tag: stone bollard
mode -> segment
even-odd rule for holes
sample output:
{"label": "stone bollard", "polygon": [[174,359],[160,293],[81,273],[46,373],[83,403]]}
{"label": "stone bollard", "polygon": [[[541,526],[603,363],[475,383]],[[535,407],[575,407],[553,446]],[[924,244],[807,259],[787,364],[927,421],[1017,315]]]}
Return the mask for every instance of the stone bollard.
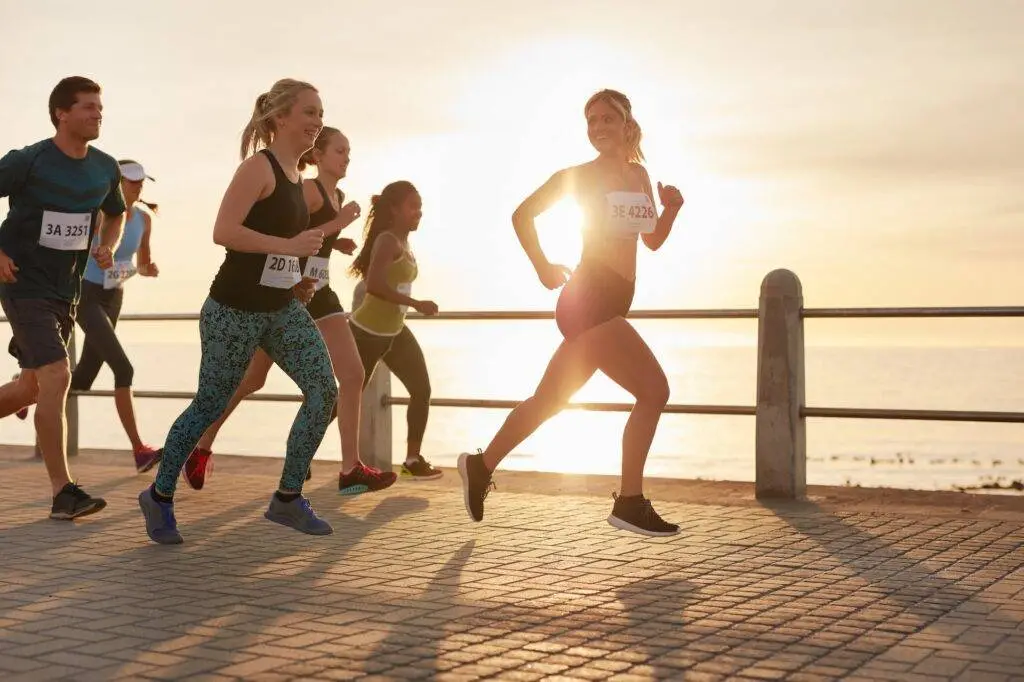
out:
{"label": "stone bollard", "polygon": [[762,498],[802,499],[806,492],[806,424],[802,413],[805,397],[805,373],[801,284],[796,275],[784,268],[768,273],[762,283],[759,306],[756,423],[756,497]]}
{"label": "stone bollard", "polygon": [[[392,408],[388,401],[390,397],[391,373],[389,368],[381,361],[362,393],[359,446],[360,456],[365,463],[385,471],[392,471]],[[365,295],[365,280],[361,280],[354,289],[352,307],[353,312],[359,307]]]}

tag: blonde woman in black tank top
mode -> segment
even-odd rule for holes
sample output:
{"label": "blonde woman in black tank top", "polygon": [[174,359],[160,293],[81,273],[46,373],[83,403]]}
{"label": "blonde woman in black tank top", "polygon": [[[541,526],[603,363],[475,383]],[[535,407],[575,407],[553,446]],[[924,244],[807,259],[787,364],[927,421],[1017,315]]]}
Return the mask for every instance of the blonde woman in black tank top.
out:
{"label": "blonde woman in black tank top", "polygon": [[297,161],[313,144],[322,126],[322,105],[316,89],[309,84],[285,78],[258,97],[250,122],[243,134],[241,155],[243,160],[223,198],[213,233],[214,242],[226,248],[226,254],[200,315],[202,356],[196,397],[170,428],[154,485],[141,492],[138,499],[150,539],[161,544],[181,544],[172,502],[179,473],[199,437],[221,414],[240,383],[257,348],[261,347],[297,383],[305,398],[290,432],[280,484],[263,516],[269,520],[315,536],[333,533],[331,525],[317,516],[301,493],[309,464],[326,431],[338,392],[326,346],[309,314],[295,296],[302,291],[300,258],[316,254],[322,246],[323,232],[307,229],[309,221]]}
{"label": "blonde woman in black tank top", "polygon": [[[359,450],[359,427],[364,371],[347,318],[336,294],[330,286],[328,269],[330,254],[334,249],[350,256],[357,246],[353,240],[340,237],[340,232],[360,216],[360,206],[354,201],[343,204],[343,195],[338,189],[332,202],[331,192],[346,174],[350,156],[350,142],[338,129],[324,126],[310,150],[300,159],[299,166],[317,165],[318,177],[304,181],[303,192],[306,205],[310,213],[310,228],[324,231],[324,241],[320,251],[303,262],[303,273],[313,284],[312,298],[307,301],[307,307],[326,343],[340,390],[337,410],[341,442],[342,464],[339,474],[339,490],[344,493],[375,491],[389,487],[398,479],[393,471],[383,471],[362,463]],[[273,362],[265,351],[257,349],[243,379],[224,412],[205,432],[190,455],[184,470],[186,480],[193,489],[202,489],[211,464],[213,443],[221,427],[242,400],[263,387]]]}

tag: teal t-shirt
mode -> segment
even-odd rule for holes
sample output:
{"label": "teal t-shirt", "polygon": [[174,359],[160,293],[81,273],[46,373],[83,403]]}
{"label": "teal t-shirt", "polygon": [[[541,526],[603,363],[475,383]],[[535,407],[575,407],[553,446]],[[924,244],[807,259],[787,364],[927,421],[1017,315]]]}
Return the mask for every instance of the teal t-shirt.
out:
{"label": "teal t-shirt", "polygon": [[81,282],[93,237],[98,224],[98,211],[110,216],[122,214],[126,208],[120,185],[120,169],[114,158],[90,146],[83,159],[74,159],[63,153],[50,138],[21,149],[10,151],[0,159],[0,195],[9,197],[10,211],[0,227],[0,248],[18,267],[16,283],[0,283],[0,294],[12,298],[37,298],[54,299],[77,303],[81,288]]}

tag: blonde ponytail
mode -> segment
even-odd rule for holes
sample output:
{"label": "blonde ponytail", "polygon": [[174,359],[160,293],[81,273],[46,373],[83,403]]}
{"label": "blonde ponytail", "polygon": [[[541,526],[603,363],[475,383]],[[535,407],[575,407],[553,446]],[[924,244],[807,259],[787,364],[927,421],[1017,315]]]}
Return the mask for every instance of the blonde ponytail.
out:
{"label": "blonde ponytail", "polygon": [[299,93],[307,89],[316,92],[316,88],[308,83],[292,79],[283,79],[276,82],[269,91],[262,94],[257,97],[252,115],[242,134],[240,153],[241,159],[244,160],[257,152],[262,148],[269,147],[273,141],[275,133],[274,117],[288,113],[295,102]]}
{"label": "blonde ponytail", "polygon": [[604,89],[592,95],[585,105],[585,117],[589,112],[590,108],[598,101],[604,101],[617,111],[623,119],[625,127],[625,133],[626,155],[627,161],[634,163],[642,163],[645,159],[641,147],[642,131],[637,121],[633,118],[631,104],[628,98],[621,92],[610,89]]}

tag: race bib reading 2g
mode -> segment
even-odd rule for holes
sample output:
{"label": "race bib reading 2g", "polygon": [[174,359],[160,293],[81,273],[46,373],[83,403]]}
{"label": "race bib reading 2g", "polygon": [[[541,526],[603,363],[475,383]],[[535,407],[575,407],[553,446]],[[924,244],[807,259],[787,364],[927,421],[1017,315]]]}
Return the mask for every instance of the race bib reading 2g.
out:
{"label": "race bib reading 2g", "polygon": [[617,191],[606,194],[609,210],[609,227],[614,234],[625,236],[653,233],[657,222],[656,211],[648,195],[644,193]]}
{"label": "race bib reading 2g", "polygon": [[43,211],[40,232],[39,245],[51,249],[65,251],[80,251],[88,248],[91,219],[91,213],[65,213],[53,211]]}
{"label": "race bib reading 2g", "polygon": [[137,270],[132,262],[130,261],[115,261],[112,267],[104,271],[104,289],[114,289],[120,287],[123,282],[136,274]]}
{"label": "race bib reading 2g", "polygon": [[326,286],[329,282],[329,258],[326,258],[313,256],[308,258],[304,278],[316,279],[315,290],[318,291]]}
{"label": "race bib reading 2g", "polygon": [[301,281],[301,266],[298,257],[278,255],[268,255],[266,259],[260,282],[262,286],[284,289],[290,289]]}

